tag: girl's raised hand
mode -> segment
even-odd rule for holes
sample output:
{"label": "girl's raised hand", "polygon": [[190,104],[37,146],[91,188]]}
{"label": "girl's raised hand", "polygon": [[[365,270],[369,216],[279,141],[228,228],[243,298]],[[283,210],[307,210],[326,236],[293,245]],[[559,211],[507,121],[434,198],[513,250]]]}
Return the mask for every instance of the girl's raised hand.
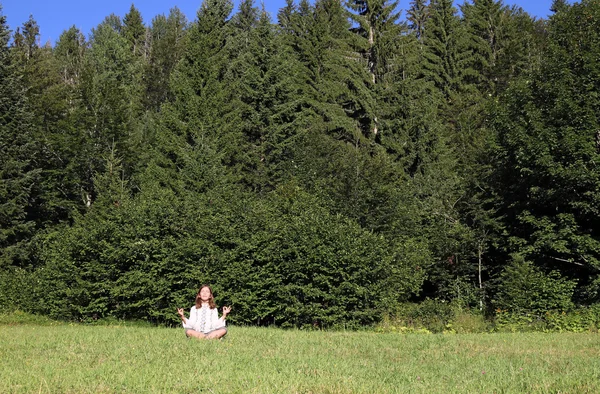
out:
{"label": "girl's raised hand", "polygon": [[223,316],[225,316],[229,314],[231,310],[231,307],[225,306],[223,308]]}
{"label": "girl's raised hand", "polygon": [[184,309],[182,308],[177,308],[177,312],[180,317],[183,318],[184,318]]}

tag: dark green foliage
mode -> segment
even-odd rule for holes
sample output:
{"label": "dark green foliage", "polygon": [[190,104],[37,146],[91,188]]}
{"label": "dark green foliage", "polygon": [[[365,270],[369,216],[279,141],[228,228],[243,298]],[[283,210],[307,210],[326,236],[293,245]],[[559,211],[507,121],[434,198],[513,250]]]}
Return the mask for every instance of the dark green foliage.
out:
{"label": "dark green foliage", "polygon": [[[222,274],[228,289],[223,297],[237,309],[235,321],[247,323],[277,324],[299,326],[329,327],[343,323],[361,325],[378,320],[378,310],[385,298],[394,297],[406,298],[411,292],[418,291],[419,278],[408,279],[416,272],[412,261],[407,261],[386,251],[384,239],[364,231],[354,224],[340,217],[328,215],[313,199],[295,187],[291,186],[281,190],[272,198],[253,207],[263,212],[248,212],[249,216],[235,219],[243,226],[237,237],[226,237],[230,240],[240,239],[230,255],[231,261]],[[389,271],[394,263],[398,268]]]}
{"label": "dark green foliage", "polygon": [[178,8],[173,8],[167,17],[160,15],[155,17],[149,30],[150,42],[150,47],[145,71],[144,80],[146,84],[146,92],[144,102],[147,109],[158,110],[161,104],[171,98],[172,95],[169,86],[169,82],[171,74],[182,55],[185,42],[185,34],[188,23],[185,17]]}
{"label": "dark green foliage", "polygon": [[[580,278],[579,286],[594,286],[600,266],[598,223],[600,176],[596,163],[600,160],[598,145],[598,113],[600,109],[598,59],[599,47],[597,19],[600,15],[600,6],[595,2],[583,2],[553,16],[550,25],[550,38],[547,54],[541,70],[530,79],[520,81],[513,86],[498,107],[494,125],[500,138],[495,160],[499,165],[495,177],[496,192],[502,197],[499,212],[510,227],[507,250],[521,253],[538,266],[558,270],[568,277]],[[581,301],[596,302],[595,291],[584,292]]]}
{"label": "dark green foliage", "polygon": [[0,271],[0,312],[11,312],[19,310],[32,310],[36,302],[33,296],[37,278],[31,270],[15,267],[3,267]]}
{"label": "dark green foliage", "polygon": [[[11,48],[5,18],[0,19],[0,309],[33,311],[64,319],[143,319],[162,324],[177,324],[176,307],[189,307],[200,284],[211,283],[220,305],[233,304],[232,323],[322,328],[369,325],[394,312],[412,325],[442,332],[463,315],[454,312],[477,308],[479,315],[497,306],[496,327],[535,327],[576,330],[594,324],[593,308],[573,307],[600,301],[599,176],[599,7],[597,1],[554,2],[551,21],[535,20],[520,9],[493,0],[474,0],[462,4],[460,15],[451,0],[410,1],[404,22],[397,2],[380,0],[286,2],[277,24],[251,0],[242,0],[234,14],[231,0],[205,0],[191,25],[177,8],[154,18],[148,29],[134,5],[123,18],[110,14],[90,35],[89,43],[74,26],[62,34],[55,47],[39,45],[40,28],[31,16],[15,34]],[[400,306],[419,301],[411,310]]]}
{"label": "dark green foliage", "polygon": [[117,20],[107,19],[93,30],[90,48],[85,51],[84,65],[80,83],[82,106],[85,110],[78,121],[77,129],[83,140],[82,149],[86,149],[85,158],[85,177],[87,185],[83,187],[88,206],[96,194],[92,178],[96,172],[102,172],[106,157],[111,151],[116,150],[123,159],[123,167],[129,176],[138,160],[143,141],[141,133],[141,103],[142,87],[141,83],[142,69],[141,64],[130,50],[127,40],[120,35],[114,24]]}
{"label": "dark green foliage", "polygon": [[407,11],[407,16],[408,26],[414,33],[417,39],[421,41],[424,35],[425,27],[426,22],[429,15],[428,5],[426,0],[411,0],[410,5]]}
{"label": "dark green foliage", "polygon": [[123,26],[121,30],[122,35],[129,43],[132,53],[137,56],[146,57],[148,49],[146,43],[146,29],[143,23],[143,19],[139,11],[132,3],[129,13],[124,16],[123,21]]}
{"label": "dark green foliage", "polygon": [[342,218],[329,215],[315,204],[315,200],[297,189],[283,189],[267,200],[230,200],[231,196],[212,193],[195,201],[181,201],[171,192],[154,188],[145,190],[136,198],[110,202],[116,198],[99,199],[86,216],[77,220],[74,226],[49,236],[45,254],[46,266],[40,273],[45,294],[45,312],[56,317],[82,319],[108,317],[149,319],[155,321],[174,321],[173,306],[184,306],[193,302],[194,289],[204,282],[213,284],[219,303],[233,305],[236,312],[231,318],[233,322],[242,323],[329,327],[336,324],[365,324],[377,320],[383,300],[391,297],[405,299],[421,285],[413,261],[405,259],[401,252],[390,254],[383,239]]}
{"label": "dark green foliage", "polygon": [[288,82],[296,92],[296,98],[289,103],[296,112],[292,121],[297,129],[306,129],[324,131],[335,139],[344,141],[357,145],[364,139],[373,137],[374,103],[370,89],[371,79],[367,70],[363,67],[357,52],[360,48],[356,35],[351,32],[346,10],[342,6],[340,2],[335,0],[322,0],[311,7],[307,1],[302,1],[296,11],[292,13],[290,23],[285,26],[284,35],[285,44],[292,55],[293,79]]}
{"label": "dark green foliage", "polygon": [[396,43],[400,37],[402,30],[402,26],[398,24],[399,14],[397,11],[398,1],[394,1],[390,2],[381,0],[357,0],[349,4],[350,8],[357,14],[352,14],[352,18],[358,25],[356,31],[364,40],[364,46],[363,55],[374,84],[379,82],[389,71],[394,58],[397,53]]}
{"label": "dark green foliage", "polygon": [[425,33],[423,39],[424,49],[423,77],[427,80],[433,82],[437,89],[442,92],[449,104],[459,98],[458,94],[468,90],[468,85],[464,84],[466,75],[470,70],[469,58],[466,51],[467,37],[458,17],[457,12],[451,0],[432,0],[428,8],[430,13],[425,25]]}
{"label": "dark green foliage", "polygon": [[475,83],[482,92],[494,95],[504,90],[510,81],[524,72],[533,70],[537,64],[532,58],[535,51],[534,34],[534,21],[519,8],[503,5],[502,1],[486,0],[474,0],[473,4],[465,3],[461,8],[468,32],[471,36],[470,49],[472,53],[474,73],[470,76],[471,82]]}
{"label": "dark green foliage", "polygon": [[499,282],[493,302],[493,306],[499,310],[517,314],[523,314],[530,313],[536,315],[542,315],[548,311],[553,310],[561,312],[570,310],[574,305],[571,300],[576,283],[565,279],[556,271],[545,274],[518,255],[503,271],[499,278]]}
{"label": "dark green foliage", "polygon": [[0,13],[0,271],[11,265],[24,267],[29,265],[29,242],[35,230],[35,219],[30,214],[32,207],[31,201],[34,187],[39,178],[39,171],[33,160],[37,151],[36,142],[34,136],[34,124],[25,95],[25,90],[19,77],[19,73],[8,45],[10,34],[6,21],[6,17]]}

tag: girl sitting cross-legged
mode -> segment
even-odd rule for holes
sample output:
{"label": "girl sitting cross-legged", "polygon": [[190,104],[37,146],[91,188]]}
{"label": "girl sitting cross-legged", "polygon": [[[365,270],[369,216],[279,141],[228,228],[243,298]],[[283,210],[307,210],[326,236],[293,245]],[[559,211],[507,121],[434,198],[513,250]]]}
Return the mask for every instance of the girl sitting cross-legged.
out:
{"label": "girl sitting cross-legged", "polygon": [[178,308],[176,313],[181,317],[186,336],[201,339],[218,339],[223,337],[227,332],[225,321],[226,317],[231,311],[231,307],[223,307],[222,316],[223,317],[219,318],[212,291],[208,285],[203,285],[197,293],[195,305],[191,307],[189,319],[185,317],[183,308]]}

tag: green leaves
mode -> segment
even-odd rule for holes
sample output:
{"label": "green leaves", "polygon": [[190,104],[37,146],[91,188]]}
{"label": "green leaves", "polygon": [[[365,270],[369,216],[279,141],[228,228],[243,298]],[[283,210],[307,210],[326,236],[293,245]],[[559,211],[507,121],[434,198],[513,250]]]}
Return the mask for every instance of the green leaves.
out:
{"label": "green leaves", "polygon": [[[598,127],[597,117],[589,114],[596,113],[600,102],[593,92],[597,87],[597,61],[587,55],[599,51],[596,30],[591,18],[583,17],[597,15],[600,10],[596,3],[584,3],[564,10],[553,16],[550,26],[549,50],[540,71],[530,80],[523,80],[513,86],[505,97],[495,119],[495,127],[499,134],[498,158],[501,164],[497,173],[497,192],[504,197],[501,209],[508,223],[520,223],[511,230],[514,242],[508,250],[520,251],[540,266],[556,269],[571,277],[582,277],[584,284],[598,276],[600,243],[598,239],[596,213],[599,208],[596,196],[600,187],[600,174],[597,167],[598,153],[595,134]],[[580,276],[579,269],[587,274]],[[595,298],[582,301],[592,302]]]}
{"label": "green leaves", "polygon": [[504,270],[500,276],[501,281],[493,303],[496,308],[511,313],[524,314],[529,313],[540,316],[549,311],[568,311],[574,306],[571,300],[576,283],[572,281],[565,280],[558,272],[554,271],[547,275],[543,273],[530,262],[525,261],[518,255]]}
{"label": "green leaves", "polygon": [[[23,303],[26,297],[15,297],[18,278],[34,275],[41,280],[29,291],[41,291],[52,315],[80,320],[106,316],[175,323],[174,307],[188,305],[201,282],[213,283],[219,303],[234,303],[236,323],[307,327],[370,323],[400,303],[433,297],[480,309],[491,298],[508,302],[524,285],[512,277],[521,274],[533,280],[537,294],[563,306],[571,297],[581,302],[598,301],[600,189],[599,162],[598,4],[590,0],[570,6],[557,2],[551,21],[534,20],[520,9],[490,0],[466,2],[458,13],[451,0],[411,1],[405,22],[397,12],[397,3],[380,0],[287,2],[276,25],[252,0],[243,0],[234,14],[230,0],[205,0],[191,25],[177,8],[154,18],[148,29],[134,5],[123,19],[112,14],[91,33],[89,43],[75,27],[64,32],[55,48],[38,46],[39,26],[30,18],[17,33],[11,49],[5,18],[1,20],[0,77],[0,259],[5,303]],[[532,264],[505,267],[511,253],[521,254]]]}

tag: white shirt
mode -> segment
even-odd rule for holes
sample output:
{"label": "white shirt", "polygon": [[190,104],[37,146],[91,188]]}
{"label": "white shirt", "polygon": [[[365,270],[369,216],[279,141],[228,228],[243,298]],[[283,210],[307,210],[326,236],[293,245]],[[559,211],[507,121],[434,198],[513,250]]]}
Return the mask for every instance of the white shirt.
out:
{"label": "white shirt", "polygon": [[211,309],[207,304],[203,304],[199,310],[194,305],[190,310],[190,316],[187,321],[182,323],[184,328],[189,328],[199,332],[206,333],[226,326],[224,319],[219,317],[217,308]]}

